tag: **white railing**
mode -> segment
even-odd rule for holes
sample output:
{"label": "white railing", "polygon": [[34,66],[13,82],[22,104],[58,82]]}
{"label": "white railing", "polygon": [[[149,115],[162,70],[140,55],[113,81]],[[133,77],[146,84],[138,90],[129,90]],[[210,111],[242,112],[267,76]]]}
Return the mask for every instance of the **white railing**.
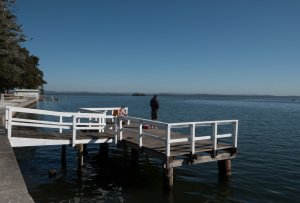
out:
{"label": "white railing", "polygon": [[[113,116],[111,120],[111,123],[114,123],[116,117],[117,119],[118,115],[119,110],[123,107],[106,107],[102,108],[79,108],[79,112],[84,112],[99,113],[109,116]],[[128,107],[125,107],[124,109],[127,115],[129,115],[128,112]],[[127,123],[127,125],[130,125],[130,120],[128,120]]]}
{"label": "white railing", "polygon": [[[196,142],[203,140],[208,140],[212,141],[214,154],[218,150],[222,149],[222,147],[218,147],[218,140],[225,138],[232,138],[231,142],[233,147],[237,148],[238,124],[238,120],[230,120],[214,121],[194,122],[172,123],[167,123],[138,118],[124,116],[120,116],[119,122],[119,126],[120,126],[118,131],[119,139],[122,140],[123,135],[123,131],[131,131],[136,133],[139,147],[143,147],[143,137],[147,137],[152,139],[159,140],[165,143],[166,155],[169,156],[171,155],[171,143],[190,143],[190,152],[195,155],[196,149]],[[164,131],[164,136],[160,136],[143,131],[143,125],[154,126]],[[180,128],[188,128],[191,134],[184,136],[180,136],[180,138],[175,138],[179,136],[173,136],[174,133],[171,131]],[[137,130],[130,128],[124,128],[122,125],[122,120],[129,120],[138,123],[138,128]],[[196,128],[200,128],[203,127],[212,127],[212,132],[207,135],[196,135]],[[222,125],[232,125],[232,131],[228,133],[224,134],[218,134],[218,126]]]}
{"label": "white railing", "polygon": [[[165,152],[168,157],[171,155],[171,144],[177,143],[188,144],[190,145],[190,153],[195,155],[197,142],[205,140],[212,142],[212,149],[215,155],[217,150],[223,149],[221,145],[218,144],[219,139],[230,139],[231,144],[227,144],[228,147],[237,147],[238,125],[238,120],[205,121],[199,122],[168,123],[133,117],[125,116],[114,116],[113,112],[120,109],[119,107],[109,108],[82,108],[79,110],[83,111],[94,112],[92,113],[84,113],[80,112],[76,113],[64,112],[59,112],[44,110],[15,107],[8,106],[6,109],[6,126],[9,140],[11,137],[12,126],[22,126],[48,128],[58,129],[61,134],[63,130],[72,130],[72,142],[73,146],[77,143],[76,136],[77,130],[99,130],[99,132],[103,132],[106,125],[106,120],[110,119],[114,120],[114,130],[115,144],[119,140],[123,140],[123,131],[129,131],[136,133],[139,147],[143,147],[143,137],[145,137],[163,142],[165,147]],[[49,120],[41,120],[22,118],[14,118],[13,113],[20,113],[41,115],[45,115],[45,119],[51,116],[57,117],[57,121]],[[127,125],[131,121],[138,124],[137,128],[123,128],[123,122],[127,121]],[[160,131],[145,131],[142,126],[154,126],[160,129]],[[176,129],[181,129],[186,127],[185,134],[187,135],[175,133]],[[232,128],[219,130],[220,126],[228,126]],[[226,130],[226,134],[222,132]]]}
{"label": "white railing", "polygon": [[[41,128],[47,128],[58,129],[61,134],[63,130],[73,130],[72,139],[72,145],[74,146],[76,143],[76,134],[77,130],[98,130],[99,132],[103,132],[106,125],[105,121],[107,118],[111,118],[113,117],[97,113],[78,113],[64,112],[60,112],[45,110],[35,109],[16,107],[6,106],[6,127],[9,140],[12,134],[12,127],[15,126],[36,127]],[[12,116],[16,113],[19,113],[35,115],[41,115],[45,116],[45,120],[32,119],[24,118],[16,118]],[[57,121],[49,120],[50,116],[55,117]],[[115,138],[118,136],[115,134]]]}
{"label": "white railing", "polygon": [[[79,111],[83,111],[96,113],[100,113],[108,115],[113,115],[115,111],[117,111],[121,109],[121,107],[106,107],[108,108],[103,107],[105,108],[79,108]],[[125,110],[128,115],[128,107],[125,107]]]}

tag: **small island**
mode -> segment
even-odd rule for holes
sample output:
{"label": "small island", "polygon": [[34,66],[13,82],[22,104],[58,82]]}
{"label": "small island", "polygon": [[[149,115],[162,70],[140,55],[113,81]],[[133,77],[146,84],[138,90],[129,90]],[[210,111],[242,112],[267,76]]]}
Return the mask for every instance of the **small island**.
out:
{"label": "small island", "polygon": [[132,96],[147,96],[145,94],[141,93],[133,93]]}

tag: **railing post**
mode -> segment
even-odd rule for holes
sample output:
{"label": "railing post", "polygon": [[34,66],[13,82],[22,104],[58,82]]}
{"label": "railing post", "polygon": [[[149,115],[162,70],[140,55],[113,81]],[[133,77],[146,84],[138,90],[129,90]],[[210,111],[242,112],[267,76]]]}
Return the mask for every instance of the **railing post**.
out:
{"label": "railing post", "polygon": [[119,116],[118,118],[119,126],[119,140],[121,141],[123,138],[123,130],[122,127],[123,129],[122,124],[122,118],[121,120]]}
{"label": "railing post", "polygon": [[118,123],[116,117],[114,117],[114,131],[115,135],[114,133],[115,137],[114,135],[115,139],[115,144],[117,144],[118,140]]}
{"label": "railing post", "polygon": [[139,127],[138,139],[139,143],[139,147],[142,147],[142,132],[143,134],[142,130],[142,126],[143,124],[144,123],[140,122]]}
{"label": "railing post", "polygon": [[6,107],[6,108],[5,112],[6,110],[5,115],[5,128],[8,129],[8,123],[9,111],[9,107]]}
{"label": "railing post", "polygon": [[[60,118],[60,125],[62,125],[63,121],[62,123],[63,120],[61,115]],[[62,128],[60,128],[59,131],[59,133],[62,133]]]}
{"label": "railing post", "polygon": [[[127,116],[129,115],[128,108],[127,106],[125,109]],[[128,119],[126,123],[128,125],[130,125],[130,120]]]}
{"label": "railing post", "polygon": [[218,125],[215,121],[213,124],[213,136],[212,137],[213,145],[214,157],[216,155],[217,145],[217,134],[218,128],[217,130]]}
{"label": "railing post", "polygon": [[103,123],[102,120],[103,119],[100,115],[99,113],[98,122],[99,126],[99,130],[97,131],[102,132],[103,132],[102,129],[101,123]]}
{"label": "railing post", "polygon": [[[107,114],[107,110],[105,110],[103,114],[104,115],[105,115],[104,119],[102,116],[101,121],[102,123],[106,123],[107,122],[106,118]],[[101,129],[101,132],[104,132],[104,129]]]}
{"label": "railing post", "polygon": [[237,146],[237,142],[238,130],[238,121],[236,121],[234,127],[234,132],[233,141],[233,145],[236,149]]}
{"label": "railing post", "polygon": [[190,126],[191,138],[190,143],[191,141],[191,150],[192,154],[195,154],[195,124],[191,124]]}
{"label": "railing post", "polygon": [[170,147],[171,140],[170,136],[171,132],[171,128],[169,124],[167,125],[166,134],[166,154],[168,158],[170,156],[171,146]]}
{"label": "railing post", "polygon": [[89,123],[88,128],[91,128],[92,119],[91,115],[88,119],[89,119]]}
{"label": "railing post", "polygon": [[73,115],[73,129],[72,144],[73,148],[76,144],[76,124],[77,120],[76,122],[77,118],[76,115]]}
{"label": "railing post", "polygon": [[12,129],[12,110],[9,106],[8,108],[8,116],[7,127],[8,139],[11,139]]}

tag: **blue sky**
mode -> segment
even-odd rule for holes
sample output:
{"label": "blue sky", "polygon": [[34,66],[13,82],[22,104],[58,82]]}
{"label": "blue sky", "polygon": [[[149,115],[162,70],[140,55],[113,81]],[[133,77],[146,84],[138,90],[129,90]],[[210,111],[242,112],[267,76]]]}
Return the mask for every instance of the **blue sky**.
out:
{"label": "blue sky", "polygon": [[32,0],[17,0],[15,13],[28,38],[33,38],[24,44],[32,53],[40,58],[40,66],[48,83],[45,90],[69,91],[114,92],[177,93],[245,94],[300,95],[300,0],[191,0],[183,1],[145,0],[85,0],[54,0],[50,1]]}

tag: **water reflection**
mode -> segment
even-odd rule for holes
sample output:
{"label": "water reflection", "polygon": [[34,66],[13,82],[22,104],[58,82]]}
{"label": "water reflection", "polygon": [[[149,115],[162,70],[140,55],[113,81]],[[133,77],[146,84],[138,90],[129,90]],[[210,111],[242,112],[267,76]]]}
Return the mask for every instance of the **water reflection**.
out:
{"label": "water reflection", "polygon": [[223,176],[219,175],[218,178],[219,176],[218,183],[218,191],[217,195],[219,199],[225,200],[229,199],[229,198],[231,195],[231,191],[230,187],[231,177],[229,176]]}

